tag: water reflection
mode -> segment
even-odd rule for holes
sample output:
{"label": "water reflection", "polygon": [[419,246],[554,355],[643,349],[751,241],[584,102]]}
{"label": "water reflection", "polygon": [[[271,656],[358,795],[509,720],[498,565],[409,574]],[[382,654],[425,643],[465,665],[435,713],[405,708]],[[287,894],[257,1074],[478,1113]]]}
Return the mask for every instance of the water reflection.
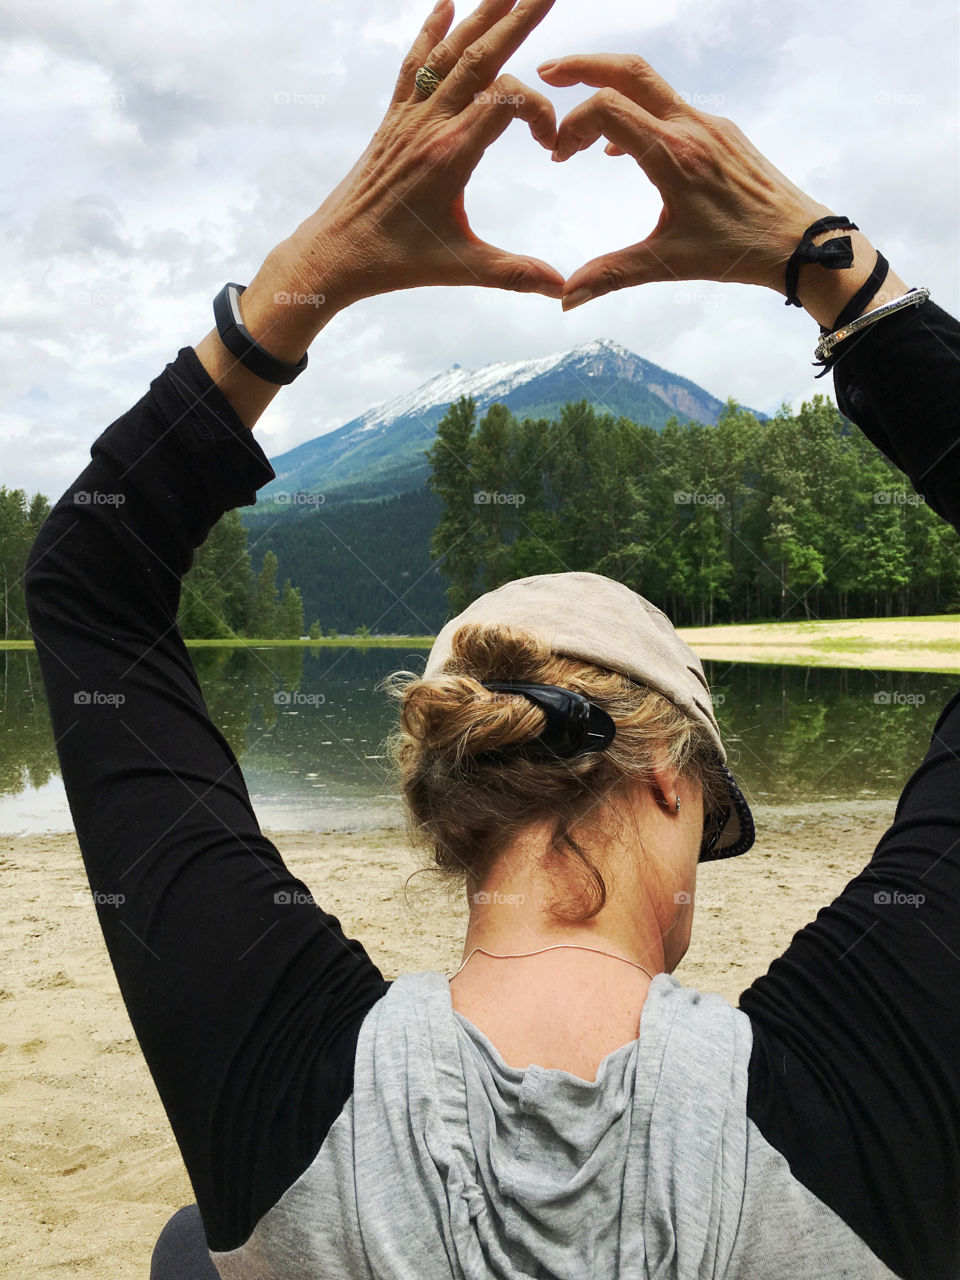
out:
{"label": "water reflection", "polygon": [[[195,648],[190,650],[211,715],[240,759],[261,824],[276,829],[367,829],[403,818],[383,752],[383,740],[393,727],[394,705],[374,687],[383,676],[399,668],[422,670],[425,650],[279,647],[258,649]],[[759,805],[895,797],[925,753],[935,721],[957,684],[949,675],[706,664],[733,765],[751,798]],[[0,709],[0,831],[71,830],[36,656],[32,651],[0,652],[3,700]]]}

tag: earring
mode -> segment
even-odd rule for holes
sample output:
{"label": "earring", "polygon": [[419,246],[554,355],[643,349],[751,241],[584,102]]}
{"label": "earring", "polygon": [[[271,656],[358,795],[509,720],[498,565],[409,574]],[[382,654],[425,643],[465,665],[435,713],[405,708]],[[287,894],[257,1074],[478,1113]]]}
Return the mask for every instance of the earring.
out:
{"label": "earring", "polygon": [[679,814],[681,808],[681,804],[679,794],[676,798],[676,810]]}

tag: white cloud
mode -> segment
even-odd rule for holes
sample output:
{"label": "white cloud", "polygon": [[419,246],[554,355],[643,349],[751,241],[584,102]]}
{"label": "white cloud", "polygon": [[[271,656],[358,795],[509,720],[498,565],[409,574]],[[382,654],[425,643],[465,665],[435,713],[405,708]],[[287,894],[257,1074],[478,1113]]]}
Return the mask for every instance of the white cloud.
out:
{"label": "white cloud", "polygon": [[[1,482],[57,496],[85,465],[93,438],[137,399],[179,347],[197,342],[212,326],[211,300],[226,279],[250,280],[267,251],[301,222],[352,166],[382,116],[401,59],[429,8],[428,0],[325,0],[308,7],[294,0],[148,4],[143,0],[13,0],[0,10],[0,106],[7,185],[0,196],[4,293],[0,301],[0,470]],[[957,311],[957,13],[952,0],[927,0],[904,25],[902,5],[862,1],[784,6],[753,0],[669,0],[647,7],[621,0],[561,1],[509,68],[533,84],[538,61],[570,50],[639,51],[700,106],[732,117],[793,181],[856,220],[910,283],[928,284],[947,309]],[[424,291],[369,300],[335,320],[313,346],[310,372],[279,397],[258,428],[268,453],[277,455],[458,362],[466,366],[545,355],[597,336],[612,338],[712,391],[767,411],[831,387],[812,378],[816,325],[771,292],[707,285],[649,285],[566,315],[547,300],[468,289]],[[646,236],[658,217],[659,198],[633,163],[593,152],[556,167],[517,123],[485,159],[468,194],[468,209],[478,234],[571,271],[587,257]],[[561,113],[590,91],[550,91]]]}

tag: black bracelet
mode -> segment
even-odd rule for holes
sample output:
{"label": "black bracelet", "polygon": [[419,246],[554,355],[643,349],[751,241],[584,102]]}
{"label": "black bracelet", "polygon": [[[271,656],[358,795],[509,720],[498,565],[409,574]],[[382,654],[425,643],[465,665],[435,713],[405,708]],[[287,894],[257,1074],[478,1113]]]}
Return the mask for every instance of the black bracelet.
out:
{"label": "black bracelet", "polygon": [[805,231],[800,243],[788,262],[786,270],[786,305],[803,306],[797,294],[800,266],[806,263],[816,263],[828,269],[847,269],[853,265],[855,256],[850,236],[838,237],[817,246],[812,243],[813,238],[824,231],[840,229],[859,230],[858,226],[845,217],[830,216],[818,220]]}
{"label": "black bracelet", "polygon": [[224,346],[249,370],[264,380],[277,385],[289,385],[307,367],[308,357],[306,352],[296,366],[280,360],[259,345],[243,324],[238,302],[239,297],[247,287],[228,282],[214,300],[214,313],[217,329]]}
{"label": "black bracelet", "polygon": [[[821,326],[821,334],[825,335],[840,330],[860,316],[879,291],[886,279],[890,269],[889,263],[882,253],[878,251],[874,268],[870,276],[861,288],[842,310],[831,329]],[[814,367],[822,368],[822,372],[816,376],[818,380],[831,371],[840,353],[835,351],[827,359],[814,362]]]}
{"label": "black bracelet", "polygon": [[882,253],[878,251],[874,268],[870,276],[862,287],[841,312],[831,330],[823,329],[824,333],[836,331],[860,315],[877,294],[885,281],[890,269],[889,264]]}

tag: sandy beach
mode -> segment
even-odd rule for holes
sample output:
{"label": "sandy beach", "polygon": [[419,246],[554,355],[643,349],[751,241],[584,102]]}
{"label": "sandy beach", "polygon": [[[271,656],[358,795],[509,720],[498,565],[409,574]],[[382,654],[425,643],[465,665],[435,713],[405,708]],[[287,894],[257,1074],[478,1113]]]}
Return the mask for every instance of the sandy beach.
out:
{"label": "sandy beach", "polygon": [[[146,1280],[154,1240],[171,1213],[194,1199],[173,1138],[124,1010],[89,897],[75,836],[0,837],[0,882],[3,910],[0,1071],[2,1170],[0,1177],[0,1274],[27,1280],[61,1276],[104,1277],[104,1262],[114,1280]],[[676,975],[688,985],[720,993],[736,1004],[739,994],[788,944],[792,936],[864,866],[893,814],[894,802],[859,801],[822,808],[758,809],[759,842],[747,856],[700,868],[693,944]],[[401,830],[389,829],[370,834],[270,833],[291,868],[365,946],[387,977],[425,968],[452,974],[461,959],[467,909],[424,874],[403,885],[419,863]],[[347,889],[342,871],[363,868]]]}

